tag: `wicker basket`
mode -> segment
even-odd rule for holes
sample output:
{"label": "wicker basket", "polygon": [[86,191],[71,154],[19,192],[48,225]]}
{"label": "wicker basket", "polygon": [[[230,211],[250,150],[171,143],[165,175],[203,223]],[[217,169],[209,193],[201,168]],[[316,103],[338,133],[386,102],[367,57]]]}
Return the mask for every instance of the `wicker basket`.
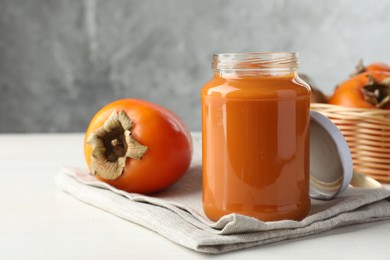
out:
{"label": "wicker basket", "polygon": [[386,182],[390,182],[390,111],[386,110],[368,109],[360,109],[350,108],[334,105],[326,104],[312,103],[311,109],[319,112],[328,117],[340,130],[344,136],[349,146],[353,161],[354,170],[372,177],[379,181]]}

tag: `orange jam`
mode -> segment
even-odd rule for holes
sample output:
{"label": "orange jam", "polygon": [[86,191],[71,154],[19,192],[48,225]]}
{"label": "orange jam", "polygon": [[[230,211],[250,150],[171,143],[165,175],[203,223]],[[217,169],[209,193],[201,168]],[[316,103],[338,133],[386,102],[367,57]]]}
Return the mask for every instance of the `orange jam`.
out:
{"label": "orange jam", "polygon": [[273,221],[286,219],[301,220],[308,214],[310,207],[309,184],[309,121],[310,87],[298,77],[296,70],[298,66],[297,53],[242,53],[240,54],[224,54],[214,55],[213,67],[215,72],[214,78],[205,85],[201,92],[202,98],[203,190],[203,206],[205,214],[212,220],[216,221],[223,216],[232,213],[247,215],[265,221]]}

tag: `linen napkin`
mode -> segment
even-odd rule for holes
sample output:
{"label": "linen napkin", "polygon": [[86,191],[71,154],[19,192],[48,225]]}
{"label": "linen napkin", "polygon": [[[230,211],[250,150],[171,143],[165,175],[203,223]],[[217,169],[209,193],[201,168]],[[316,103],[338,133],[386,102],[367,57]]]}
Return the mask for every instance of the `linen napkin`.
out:
{"label": "linen napkin", "polygon": [[58,187],[80,200],[127,220],[136,223],[152,230],[178,244],[196,251],[213,254],[217,254],[306,236],[318,233],[342,226],[390,219],[390,190],[372,189],[373,190],[349,188],[343,193],[334,199],[329,201],[312,200],[312,206],[309,215],[301,221],[286,220],[271,222],[263,222],[253,218],[235,214],[226,215],[217,222],[210,221],[203,213],[201,198],[202,181],[201,170],[201,138],[199,134],[194,134],[194,156],[190,169],[180,181],[164,191],[148,196],[124,192],[97,180],[95,177],[89,175],[87,169],[71,168],[62,168],[56,176],[56,183]]}

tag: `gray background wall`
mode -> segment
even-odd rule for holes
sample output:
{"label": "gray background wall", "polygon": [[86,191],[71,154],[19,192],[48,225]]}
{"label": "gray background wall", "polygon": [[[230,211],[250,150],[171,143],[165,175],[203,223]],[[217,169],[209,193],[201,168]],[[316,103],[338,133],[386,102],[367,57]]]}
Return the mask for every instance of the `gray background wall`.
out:
{"label": "gray background wall", "polygon": [[211,77],[210,61],[212,53],[255,51],[299,51],[301,58],[301,71],[311,75],[317,84],[327,93],[331,93],[334,85],[347,77],[359,59],[363,58],[368,63],[374,61],[390,61],[390,1],[381,0],[371,1],[342,0],[338,1],[288,0],[229,0],[202,1],[198,0],[138,0],[65,0],[61,1],[39,0],[0,0],[0,132],[71,132],[84,131],[93,115],[102,106],[116,99],[130,97],[146,99],[167,107],[177,113],[192,130],[199,130],[201,125],[199,91],[203,84]]}

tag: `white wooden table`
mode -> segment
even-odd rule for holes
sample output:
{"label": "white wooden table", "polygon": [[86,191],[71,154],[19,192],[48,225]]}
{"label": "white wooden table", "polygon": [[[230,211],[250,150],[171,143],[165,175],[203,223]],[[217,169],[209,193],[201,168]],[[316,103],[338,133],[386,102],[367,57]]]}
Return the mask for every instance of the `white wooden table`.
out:
{"label": "white wooden table", "polygon": [[84,167],[82,134],[35,134],[21,135],[0,134],[0,259],[152,259],[199,259],[206,258],[243,259],[344,259],[390,259],[390,221],[344,227],[320,234],[296,240],[278,243],[239,251],[217,256],[206,255],[189,250],[173,243],[150,230],[124,220],[79,201],[58,189],[54,182],[54,177],[62,165]]}

